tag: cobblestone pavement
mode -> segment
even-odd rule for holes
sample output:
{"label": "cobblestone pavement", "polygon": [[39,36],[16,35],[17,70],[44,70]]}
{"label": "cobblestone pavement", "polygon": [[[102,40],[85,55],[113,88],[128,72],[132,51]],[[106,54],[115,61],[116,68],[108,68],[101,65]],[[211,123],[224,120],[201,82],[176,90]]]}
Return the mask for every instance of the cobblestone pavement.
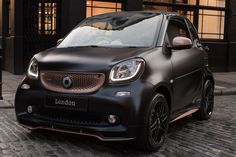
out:
{"label": "cobblestone pavement", "polygon": [[15,119],[14,109],[0,109],[0,157],[5,156],[18,156],[22,157],[41,156],[49,157],[64,156],[76,156],[87,157],[94,156],[98,157],[111,156],[132,156],[136,157],[143,156],[156,156],[163,157],[167,156],[176,157],[204,157],[202,156],[210,157],[236,157],[236,96],[225,96],[223,97],[216,97],[215,102],[215,111],[212,119],[208,121],[197,121],[189,117],[183,119],[177,122],[171,124],[167,139],[163,147],[157,152],[149,153],[140,151],[130,144],[113,142],[101,142],[92,138],[82,137],[77,135],[73,135],[44,131],[32,132],[25,129],[18,125]]}
{"label": "cobblestone pavement", "polygon": [[15,93],[17,88],[21,81],[24,77],[24,75],[14,75],[6,71],[2,71],[2,79],[3,83],[2,88],[2,94],[4,101],[8,103],[9,106],[13,106],[14,102]]}

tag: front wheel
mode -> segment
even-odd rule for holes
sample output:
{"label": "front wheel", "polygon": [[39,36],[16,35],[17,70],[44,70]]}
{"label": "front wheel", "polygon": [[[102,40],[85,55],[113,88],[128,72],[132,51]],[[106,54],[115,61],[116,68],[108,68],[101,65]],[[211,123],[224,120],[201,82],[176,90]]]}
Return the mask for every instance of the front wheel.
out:
{"label": "front wheel", "polygon": [[169,111],[168,104],[165,97],[161,94],[156,94],[152,99],[152,100],[146,111],[144,118],[144,122],[143,127],[141,130],[141,133],[138,139],[138,146],[146,150],[151,151],[159,149],[163,144],[164,143],[169,124]]}
{"label": "front wheel", "polygon": [[204,85],[203,93],[202,98],[202,102],[200,108],[197,112],[193,114],[193,118],[194,117],[200,120],[207,120],[211,118],[214,106],[214,87],[213,83],[209,80],[207,80]]}

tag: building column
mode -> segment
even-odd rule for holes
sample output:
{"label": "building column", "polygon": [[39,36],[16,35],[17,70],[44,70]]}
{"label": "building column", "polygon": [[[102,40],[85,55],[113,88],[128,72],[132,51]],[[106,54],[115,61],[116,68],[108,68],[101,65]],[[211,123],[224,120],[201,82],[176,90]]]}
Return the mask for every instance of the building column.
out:
{"label": "building column", "polygon": [[17,74],[22,74],[24,70],[23,61],[24,57],[23,59],[23,0],[15,0],[15,7],[14,12],[15,10],[14,17],[15,15],[14,24],[14,48],[15,46],[14,55],[14,73]]}
{"label": "building column", "polygon": [[84,19],[86,18],[86,0],[61,0],[61,36],[63,37],[68,33],[80,22]]}
{"label": "building column", "polygon": [[0,0],[0,56],[2,56],[2,68],[4,68],[4,63],[5,53],[4,49],[5,51],[5,39],[8,35],[8,29],[9,25],[8,27],[9,21],[9,12],[8,7],[9,9],[8,5],[9,1],[7,0]]}
{"label": "building column", "polygon": [[7,10],[6,14],[10,14],[9,15],[5,21],[7,23],[5,26],[6,32],[5,30],[6,35],[4,39],[4,69],[15,74],[22,74],[23,72],[23,0],[6,0],[7,2],[6,6],[4,7],[7,7]]}
{"label": "building column", "polygon": [[[229,14],[227,19],[225,20],[228,20],[228,28],[226,32],[228,37],[228,71],[236,71],[236,28],[236,1],[234,0],[229,0],[228,2],[229,10]],[[224,53],[223,51],[222,53]]]}
{"label": "building column", "polygon": [[4,4],[3,0],[0,0],[0,56],[3,56],[3,35],[4,37],[3,32],[3,23],[4,19],[3,21],[4,15],[3,17],[4,13],[4,11],[3,7],[4,9],[3,5],[4,6],[3,2]]}

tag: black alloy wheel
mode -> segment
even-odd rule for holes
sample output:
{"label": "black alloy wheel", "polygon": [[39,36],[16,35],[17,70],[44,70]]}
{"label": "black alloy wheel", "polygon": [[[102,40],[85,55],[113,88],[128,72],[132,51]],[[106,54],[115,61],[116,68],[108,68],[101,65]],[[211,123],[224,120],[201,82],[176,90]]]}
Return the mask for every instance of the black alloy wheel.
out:
{"label": "black alloy wheel", "polygon": [[161,143],[163,142],[165,133],[167,129],[168,123],[168,111],[166,111],[166,107],[165,106],[166,104],[161,101],[160,101],[153,107],[151,117],[150,115],[149,128],[149,135],[150,141],[151,139],[154,144],[157,143]]}
{"label": "black alloy wheel", "polygon": [[197,112],[193,114],[194,117],[200,120],[207,120],[211,118],[213,112],[214,104],[214,87],[213,83],[209,80],[207,80],[204,85],[202,100],[202,103],[200,108]]}
{"label": "black alloy wheel", "polygon": [[212,115],[214,103],[214,89],[212,85],[213,84],[209,84],[207,87],[205,95],[204,105],[206,113],[210,116]]}
{"label": "black alloy wheel", "polygon": [[159,149],[163,144],[164,143],[166,134],[168,130],[169,122],[169,109],[168,104],[165,97],[161,94],[156,94],[153,98],[148,108],[144,118],[144,126],[141,134],[139,139],[139,143],[140,147],[146,150],[151,151]]}

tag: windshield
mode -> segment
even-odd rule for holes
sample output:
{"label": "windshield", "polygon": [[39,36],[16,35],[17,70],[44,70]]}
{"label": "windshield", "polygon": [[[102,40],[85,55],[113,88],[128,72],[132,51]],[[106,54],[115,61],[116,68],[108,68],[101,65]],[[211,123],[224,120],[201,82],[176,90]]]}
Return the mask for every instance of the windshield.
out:
{"label": "windshield", "polygon": [[106,14],[92,17],[87,19],[80,25],[73,30],[69,34],[57,47],[59,48],[78,47],[92,46],[105,47],[150,47],[153,43],[156,35],[157,29],[159,29],[161,21],[161,17],[160,14],[148,12],[141,12],[139,13],[132,12],[128,13],[122,13]]}

